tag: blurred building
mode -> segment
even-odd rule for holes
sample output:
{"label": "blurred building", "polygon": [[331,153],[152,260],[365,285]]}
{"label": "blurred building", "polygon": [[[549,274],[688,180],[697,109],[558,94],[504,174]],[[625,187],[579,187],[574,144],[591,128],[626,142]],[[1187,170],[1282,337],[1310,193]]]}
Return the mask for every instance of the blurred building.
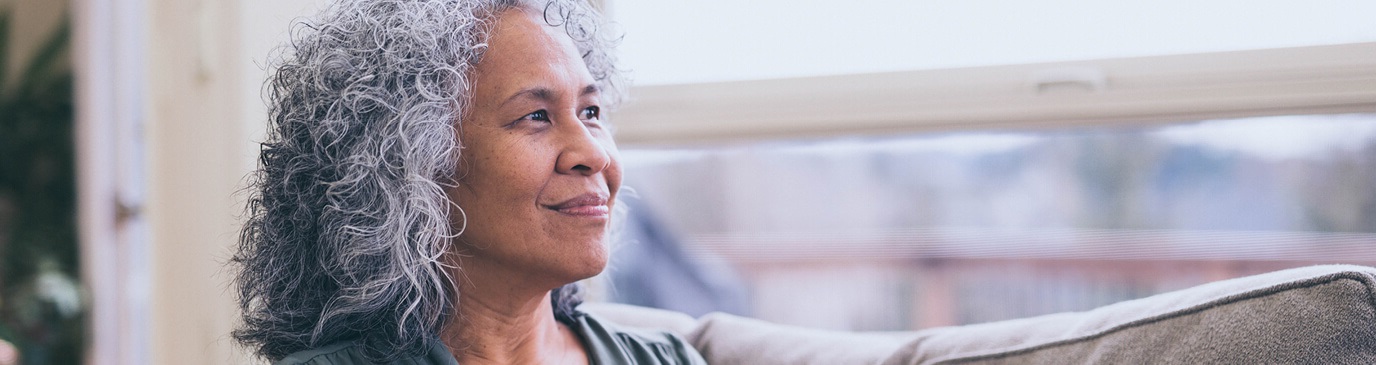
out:
{"label": "blurred building", "polygon": [[982,322],[1080,310],[1223,279],[1306,265],[1338,263],[1376,265],[1376,114],[1348,114],[1232,119],[1149,127],[1080,128],[815,140],[674,150],[628,151],[630,179],[644,199],[662,205],[676,230],[686,232],[685,251],[728,261],[747,278],[753,314],[772,321],[843,330],[901,330]]}

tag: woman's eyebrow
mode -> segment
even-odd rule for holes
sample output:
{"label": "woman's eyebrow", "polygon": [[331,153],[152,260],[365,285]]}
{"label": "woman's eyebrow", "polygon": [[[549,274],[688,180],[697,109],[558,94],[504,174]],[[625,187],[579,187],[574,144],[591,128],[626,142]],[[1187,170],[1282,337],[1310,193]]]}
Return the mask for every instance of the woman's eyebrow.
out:
{"label": "woman's eyebrow", "polygon": [[521,90],[507,98],[501,105],[506,105],[519,98],[534,99],[539,100],[548,101],[553,99],[553,91],[550,89],[542,87],[535,87]]}
{"label": "woman's eyebrow", "polygon": [[579,96],[586,96],[600,93],[600,86],[596,84],[590,84],[585,86]]}
{"label": "woman's eyebrow", "polygon": [[[500,105],[505,105],[519,98],[536,99],[536,100],[549,101],[554,98],[554,91],[548,88],[542,87],[533,87],[519,91],[506,99]],[[595,84],[589,84],[582,89],[579,95],[581,97],[600,93],[601,87]]]}

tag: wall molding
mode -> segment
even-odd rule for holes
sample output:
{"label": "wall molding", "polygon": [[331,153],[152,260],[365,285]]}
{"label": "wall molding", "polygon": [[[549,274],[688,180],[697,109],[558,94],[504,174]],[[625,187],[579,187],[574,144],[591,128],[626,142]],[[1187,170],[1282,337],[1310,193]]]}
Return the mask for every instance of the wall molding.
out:
{"label": "wall molding", "polygon": [[622,145],[664,145],[843,135],[903,133],[981,129],[1018,129],[1096,125],[1166,123],[1192,120],[1290,114],[1376,112],[1376,42],[1336,45],[968,68],[697,84],[634,86],[629,102],[612,116]]}

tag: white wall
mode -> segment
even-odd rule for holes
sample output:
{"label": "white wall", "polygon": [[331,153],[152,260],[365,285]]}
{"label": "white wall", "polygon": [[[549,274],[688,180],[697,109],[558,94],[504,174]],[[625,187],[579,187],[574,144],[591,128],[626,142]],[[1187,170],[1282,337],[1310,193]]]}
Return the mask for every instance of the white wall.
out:
{"label": "white wall", "polygon": [[255,162],[266,119],[264,104],[260,96],[269,50],[284,40],[291,20],[314,12],[316,1],[148,0],[148,105],[146,127],[149,182],[147,215],[149,219],[153,257],[152,290],[152,358],[154,364],[226,364],[250,362],[229,335],[239,319],[230,282],[233,272],[225,267],[237,238],[244,198],[240,191]]}
{"label": "white wall", "polygon": [[1286,0],[1159,1],[1003,0],[943,1],[927,0],[870,0],[848,1],[820,0],[613,0],[614,15],[625,33],[622,54],[638,85],[651,85],[762,79],[1147,56],[1350,43],[1376,41],[1376,2],[1363,0],[1290,1]]}

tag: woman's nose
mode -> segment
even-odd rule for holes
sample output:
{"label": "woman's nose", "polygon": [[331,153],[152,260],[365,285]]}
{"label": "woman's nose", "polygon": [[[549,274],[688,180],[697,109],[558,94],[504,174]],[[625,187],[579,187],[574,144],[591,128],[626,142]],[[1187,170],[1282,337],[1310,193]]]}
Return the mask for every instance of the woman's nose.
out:
{"label": "woman's nose", "polygon": [[556,162],[556,171],[562,174],[579,174],[590,176],[601,172],[611,164],[611,157],[603,141],[595,137],[588,128],[580,121],[571,126],[563,129],[560,134],[563,146]]}

